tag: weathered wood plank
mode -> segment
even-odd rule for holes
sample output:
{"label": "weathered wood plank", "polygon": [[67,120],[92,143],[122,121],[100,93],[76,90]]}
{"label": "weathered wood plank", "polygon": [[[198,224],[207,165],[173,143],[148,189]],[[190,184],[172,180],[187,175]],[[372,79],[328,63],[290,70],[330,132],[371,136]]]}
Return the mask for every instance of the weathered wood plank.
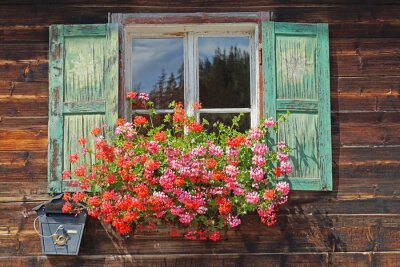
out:
{"label": "weathered wood plank", "polygon": [[400,61],[399,57],[391,55],[376,55],[342,55],[338,56],[330,55],[331,77],[338,77],[361,76],[369,76],[390,75],[394,76],[398,75],[398,70],[400,66]]}
{"label": "weathered wood plank", "polygon": [[14,98],[12,99],[21,98],[29,99],[43,97],[48,97],[48,82],[24,82],[14,81],[10,80],[0,80],[0,99],[6,98]]}
{"label": "weathered wood plank", "polygon": [[400,128],[400,124],[375,125],[367,124],[350,124],[342,124],[338,127],[332,126],[332,143],[334,147],[341,146],[362,146],[385,145],[400,145],[400,138],[399,134]]}
{"label": "weathered wood plank", "polygon": [[43,117],[48,115],[48,98],[18,99],[0,99],[0,117]]}
{"label": "weathered wood plank", "polygon": [[[137,233],[132,237],[121,242],[110,235],[97,220],[89,219],[84,235],[80,255],[103,254],[144,254],[201,253],[238,253],[261,253],[266,251],[271,252],[323,252],[342,251],[346,252],[359,251],[371,251],[398,250],[400,245],[397,241],[398,237],[396,229],[400,223],[400,215],[346,215],[306,214],[299,210],[295,210],[289,215],[283,215],[278,218],[278,223],[274,226],[269,228],[261,224],[257,215],[249,215],[243,218],[243,223],[238,231],[231,231],[224,234],[221,242],[215,243],[196,241],[190,241],[179,238],[169,237],[167,229],[159,228],[147,233]],[[1,203],[0,207],[3,212],[0,216],[1,227],[0,236],[0,256],[27,255],[36,255],[40,254],[39,238],[33,230],[34,215],[27,216],[27,212],[37,203]],[[98,243],[88,242],[95,237]]]}
{"label": "weathered wood plank", "polygon": [[186,254],[164,255],[161,256],[156,254],[142,255],[102,255],[67,257],[69,256],[47,256],[10,257],[14,265],[9,265],[10,262],[3,257],[0,257],[0,264],[5,264],[4,267],[19,266],[53,266],[57,263],[57,266],[137,266],[165,266],[163,267],[182,266],[200,267],[207,266],[211,267],[230,266],[258,266],[262,267],[269,266],[296,266],[303,267],[326,266],[328,253],[304,253],[292,255],[288,253],[276,254],[261,253],[243,254],[234,253],[228,254],[208,254]]}
{"label": "weathered wood plank", "polygon": [[[369,23],[367,22],[394,23],[399,22],[398,13],[400,8],[397,4],[389,8],[382,6],[368,6],[359,5],[335,7],[326,6],[317,8],[313,7],[301,7],[297,6],[287,7],[282,7],[278,4],[270,5],[267,3],[242,4],[237,2],[232,2],[229,4],[219,2],[209,3],[190,3],[179,4],[175,1],[168,5],[164,5],[161,1],[153,5],[149,3],[143,4],[135,4],[131,2],[124,5],[108,3],[106,6],[93,3],[81,6],[77,5],[18,5],[20,14],[18,18],[8,15],[13,10],[14,6],[4,6],[1,11],[2,21],[4,26],[19,24],[24,25],[39,25],[60,23],[60,22],[68,24],[78,23],[82,24],[89,23],[105,23],[107,20],[107,12],[119,13],[152,12],[228,12],[251,11],[257,10],[262,11],[274,11],[274,20],[289,22],[305,22],[314,23],[318,22],[335,23]],[[59,12],[61,8],[64,12]]]}
{"label": "weathered wood plank", "polygon": [[400,95],[400,84],[398,76],[372,76],[370,77],[366,76],[364,77],[337,77],[331,78],[331,96],[344,94],[347,95],[372,96],[395,96]]}
{"label": "weathered wood plank", "polygon": [[[43,174],[36,174],[31,176],[27,175],[28,176],[22,177],[25,179],[20,179],[19,178],[20,182],[16,182],[16,180],[11,177],[8,177],[4,178],[2,174],[0,174],[0,202],[12,202],[35,201],[44,201],[49,199],[49,196],[47,192],[47,173]],[[10,181],[6,178],[8,178],[12,181]]]}
{"label": "weathered wood plank", "polygon": [[35,58],[37,60],[46,60],[48,57],[48,50],[49,48],[48,43],[30,43],[14,44],[16,43],[10,44],[0,44],[0,59],[3,60],[17,60],[17,61],[31,58]]}
{"label": "weathered wood plank", "polygon": [[2,80],[6,79],[10,82],[30,82],[37,81],[48,82],[48,64],[47,60],[42,60],[28,59],[26,60],[22,60],[18,61],[12,60],[0,60],[0,76]]}
{"label": "weathered wood plank", "polygon": [[284,252],[276,254],[277,253],[250,253],[240,254],[236,253],[214,254],[185,254],[163,255],[154,254],[142,255],[91,255],[71,257],[65,256],[24,256],[0,257],[0,263],[6,267],[23,266],[42,266],[46,267],[55,265],[60,266],[126,266],[131,265],[138,266],[191,266],[195,267],[210,266],[210,267],[229,266],[287,266],[312,267],[317,266],[365,267],[378,266],[397,266],[400,261],[400,252],[363,252],[335,253],[329,252],[311,253],[292,253]]}
{"label": "weathered wood plank", "polygon": [[400,111],[400,95],[381,95],[377,96],[373,95],[353,95],[341,94],[331,96],[331,111],[336,112],[362,111]]}
{"label": "weathered wood plank", "polygon": [[47,146],[47,128],[44,124],[44,126],[34,128],[26,130],[14,130],[0,129],[0,149],[3,151],[12,151],[17,150],[21,151],[30,150],[46,150]]}
{"label": "weathered wood plank", "polygon": [[332,121],[332,125],[335,126],[345,123],[364,124],[396,124],[400,123],[400,117],[398,112],[380,112],[370,111],[372,112],[346,113],[339,113],[341,112],[335,113],[331,113]]}
{"label": "weathered wood plank", "polygon": [[1,117],[0,120],[0,130],[22,129],[26,129],[37,128],[38,126],[42,127],[46,126],[48,122],[48,117],[46,116],[42,116],[44,117]]}
{"label": "weathered wood plank", "polygon": [[398,132],[400,124],[400,117],[398,112],[363,112],[359,113],[332,113],[332,129],[333,145],[334,147],[343,146],[362,146],[385,145],[398,145],[399,138]]}
{"label": "weathered wood plank", "polygon": [[11,25],[9,26],[0,26],[0,41],[2,44],[11,43],[13,44],[18,43],[27,43],[27,39],[30,43],[36,42],[40,43],[44,43],[44,40],[48,40],[48,26],[22,25]]}
{"label": "weathered wood plank", "polygon": [[331,38],[329,46],[330,48],[330,54],[335,56],[344,55],[395,55],[400,54],[400,38]]}
{"label": "weathered wood plank", "polygon": [[301,8],[279,7],[273,10],[274,14],[274,19],[277,21],[293,22],[316,23],[355,23],[353,22],[362,23],[374,22],[378,21],[382,23],[387,22],[400,22],[400,18],[398,16],[398,6],[390,8],[382,6],[377,6],[366,9],[365,6],[359,5],[358,6],[336,7],[317,8],[307,7]]}
{"label": "weathered wood plank", "polygon": [[0,151],[0,181],[7,181],[7,175],[14,174],[20,174],[22,178],[25,174],[27,179],[32,176],[36,174],[46,174],[47,156],[47,150],[41,151]]}
{"label": "weathered wood plank", "polygon": [[385,23],[381,23],[374,21],[370,21],[365,23],[330,23],[330,37],[333,38],[400,38],[400,32],[398,23],[393,23],[389,22]]}
{"label": "weathered wood plank", "polygon": [[[359,5],[394,5],[399,3],[395,0],[328,0],[324,1],[318,0],[299,0],[294,2],[290,1],[272,0],[263,1],[257,0],[249,0],[248,3],[251,6],[270,6],[293,7],[308,7],[321,8],[329,6],[332,7],[340,6]],[[36,3],[39,4],[47,4],[70,5],[92,5],[92,6],[108,4],[116,4],[109,0],[102,0],[94,2],[91,0],[41,0]],[[225,7],[217,0],[176,0],[167,6],[169,7],[196,6],[218,6]],[[163,6],[164,1],[156,0],[147,1],[145,0],[120,0],[118,3],[122,5],[154,6]],[[29,0],[4,0],[1,5],[30,4]],[[243,6],[236,1],[232,0],[223,2],[229,5],[241,7]]]}

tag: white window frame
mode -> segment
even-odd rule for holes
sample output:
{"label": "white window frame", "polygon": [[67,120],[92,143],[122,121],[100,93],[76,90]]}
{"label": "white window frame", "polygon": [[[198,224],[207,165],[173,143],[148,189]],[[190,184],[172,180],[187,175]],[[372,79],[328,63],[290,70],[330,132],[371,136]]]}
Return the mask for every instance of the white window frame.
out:
{"label": "white window frame", "polygon": [[[184,102],[186,114],[190,116],[196,115],[198,121],[201,113],[250,113],[251,123],[251,127],[257,127],[260,120],[260,111],[259,60],[258,23],[211,23],[209,24],[132,24],[124,25],[123,31],[123,51],[125,51],[123,72],[125,92],[131,90],[132,78],[132,65],[134,61],[134,55],[131,54],[133,38],[183,38],[184,44]],[[250,43],[249,51],[250,59],[250,108],[223,108],[201,109],[194,113],[192,108],[192,104],[199,101],[198,37],[220,37],[222,36],[227,37],[238,37],[245,36],[249,37]],[[131,110],[130,107],[125,107],[125,114],[127,119],[132,119],[132,112],[141,113],[147,113],[143,110]],[[157,109],[157,113],[172,113],[171,109]]]}

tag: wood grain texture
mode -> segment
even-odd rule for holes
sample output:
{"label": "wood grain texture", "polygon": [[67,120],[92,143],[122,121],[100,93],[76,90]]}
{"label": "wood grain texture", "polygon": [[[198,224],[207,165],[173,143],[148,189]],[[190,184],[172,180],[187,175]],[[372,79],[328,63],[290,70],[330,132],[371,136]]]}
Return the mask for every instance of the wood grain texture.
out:
{"label": "wood grain texture", "polygon": [[371,252],[349,253],[282,253],[276,254],[272,253],[236,254],[235,253],[218,255],[210,254],[206,254],[148,255],[98,255],[70,257],[64,256],[28,256],[0,257],[0,263],[7,267],[16,266],[53,266],[55,263],[58,266],[74,266],[78,265],[89,266],[125,266],[129,265],[140,266],[186,266],[201,267],[205,265],[212,267],[227,266],[297,266],[304,267],[327,266],[359,267],[384,266],[397,266],[400,260],[400,256],[399,252]]}
{"label": "wood grain texture", "polygon": [[[294,2],[290,0],[289,1],[273,0],[262,1],[258,0],[249,0],[248,2],[249,6],[270,6],[293,7],[313,7],[318,8],[330,6],[330,7],[354,5],[362,4],[365,5],[394,5],[399,3],[395,0],[328,0],[324,1],[320,0],[319,1],[313,0],[299,0]],[[187,6],[187,8],[199,6],[210,7],[216,6],[225,7],[220,1],[216,0],[175,0],[168,5],[168,7],[174,8]],[[54,3],[60,5],[90,5],[94,6],[102,4],[107,4],[111,6],[114,3],[109,0],[100,0],[95,3],[91,0],[42,0],[35,2],[39,5]],[[123,0],[118,2],[122,5],[129,5],[163,7],[163,2],[159,0],[153,0],[149,1],[143,0]],[[27,0],[4,0],[1,5],[15,5],[32,4]],[[233,0],[228,0],[223,2],[232,6],[243,7],[241,4]]]}
{"label": "wood grain texture", "polygon": [[[221,242],[207,242],[186,240],[182,237],[168,237],[168,228],[160,227],[150,232],[138,233],[127,239],[121,239],[115,236],[97,220],[89,218],[85,230],[80,251],[80,255],[130,254],[158,254],[162,255],[175,254],[189,254],[260,253],[303,252],[359,252],[396,250],[400,248],[397,241],[399,234],[393,231],[399,227],[400,219],[399,214],[376,215],[356,214],[352,215],[328,214],[319,213],[307,214],[298,209],[296,213],[278,216],[279,224],[272,227],[267,227],[259,222],[258,215],[249,215],[245,217],[239,230],[223,233]],[[33,228],[34,215],[28,215],[29,210],[36,204],[28,202],[21,206],[17,203],[10,202],[0,204],[1,209],[8,214],[0,218],[1,223],[0,234],[0,256],[41,255],[39,241]],[[95,234],[97,243],[90,241]],[[357,218],[362,218],[363,223],[358,222]]]}
{"label": "wood grain texture", "polygon": [[[398,182],[400,162],[400,98],[400,45],[400,3],[396,0],[299,0],[238,1],[194,0],[159,1],[129,0],[114,1],[106,0],[41,0],[34,2],[26,0],[3,0],[0,4],[0,238],[0,266],[131,266],[258,266],[389,266],[399,266],[400,259],[398,239],[398,208],[400,204],[400,186]],[[154,233],[135,237],[122,243],[109,237],[101,224],[90,219],[83,244],[83,255],[74,258],[40,256],[39,239],[32,231],[33,216],[23,217],[35,205],[49,198],[46,191],[47,166],[48,70],[48,25],[56,23],[63,24],[106,23],[108,12],[210,12],[273,11],[273,20],[284,22],[329,23],[331,85],[333,186],[333,192],[293,192],[287,205],[282,208],[279,227],[271,229],[261,229],[256,217],[245,218],[246,225],[237,233],[232,234],[220,244],[191,243],[180,239],[174,239]]]}

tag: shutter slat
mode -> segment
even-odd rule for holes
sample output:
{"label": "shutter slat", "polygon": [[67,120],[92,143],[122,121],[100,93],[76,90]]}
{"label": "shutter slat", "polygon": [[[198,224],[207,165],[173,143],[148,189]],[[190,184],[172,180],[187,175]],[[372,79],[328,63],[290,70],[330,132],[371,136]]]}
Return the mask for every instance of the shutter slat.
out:
{"label": "shutter slat", "polygon": [[[48,191],[52,193],[67,191],[74,191],[67,182],[61,180],[62,171],[72,169],[67,157],[72,153],[78,152],[81,148],[77,143],[78,137],[85,137],[91,141],[90,132],[93,127],[100,127],[106,122],[111,128],[117,117],[118,101],[118,25],[110,24],[105,25],[53,25],[50,29],[49,89],[50,95],[49,122],[49,184]],[[77,164],[90,163],[94,160],[87,155],[85,160],[81,159]]]}
{"label": "shutter slat", "polygon": [[278,99],[276,103],[276,109],[279,110],[287,110],[292,111],[298,110],[307,111],[314,112],[312,111],[318,112],[318,101],[316,100],[294,100],[282,99]]}
{"label": "shutter slat", "polygon": [[98,101],[96,102],[85,102],[81,103],[77,102],[71,103],[64,103],[63,108],[63,113],[66,114],[72,114],[79,113],[77,114],[90,113],[105,113],[106,111],[106,102],[104,101]]}
{"label": "shutter slat", "polygon": [[102,24],[89,24],[87,25],[68,25],[64,30],[64,36],[104,36],[106,35],[107,27],[110,25]]}
{"label": "shutter slat", "polygon": [[281,125],[278,131],[278,135],[271,138],[273,143],[277,140],[285,140],[289,147],[293,148],[292,155],[290,159],[293,165],[293,172],[287,179],[290,183],[292,189],[305,190],[332,190],[332,178],[330,104],[329,65],[329,51],[328,28],[326,24],[303,24],[264,22],[262,27],[263,31],[263,48],[264,106],[265,116],[276,118],[280,114],[284,114],[288,109],[291,113],[286,122]]}

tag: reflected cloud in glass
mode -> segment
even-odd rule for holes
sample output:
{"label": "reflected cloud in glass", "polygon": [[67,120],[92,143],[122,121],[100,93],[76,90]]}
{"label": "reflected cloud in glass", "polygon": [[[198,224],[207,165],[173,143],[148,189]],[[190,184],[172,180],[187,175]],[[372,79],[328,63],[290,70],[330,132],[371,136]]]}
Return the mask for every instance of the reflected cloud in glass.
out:
{"label": "reflected cloud in glass", "polygon": [[148,38],[144,39],[132,39],[132,90],[140,92],[146,92],[150,94],[150,99],[155,103],[155,107],[162,109],[167,108],[169,103],[174,100],[183,102],[184,74],[184,51],[182,38]]}

